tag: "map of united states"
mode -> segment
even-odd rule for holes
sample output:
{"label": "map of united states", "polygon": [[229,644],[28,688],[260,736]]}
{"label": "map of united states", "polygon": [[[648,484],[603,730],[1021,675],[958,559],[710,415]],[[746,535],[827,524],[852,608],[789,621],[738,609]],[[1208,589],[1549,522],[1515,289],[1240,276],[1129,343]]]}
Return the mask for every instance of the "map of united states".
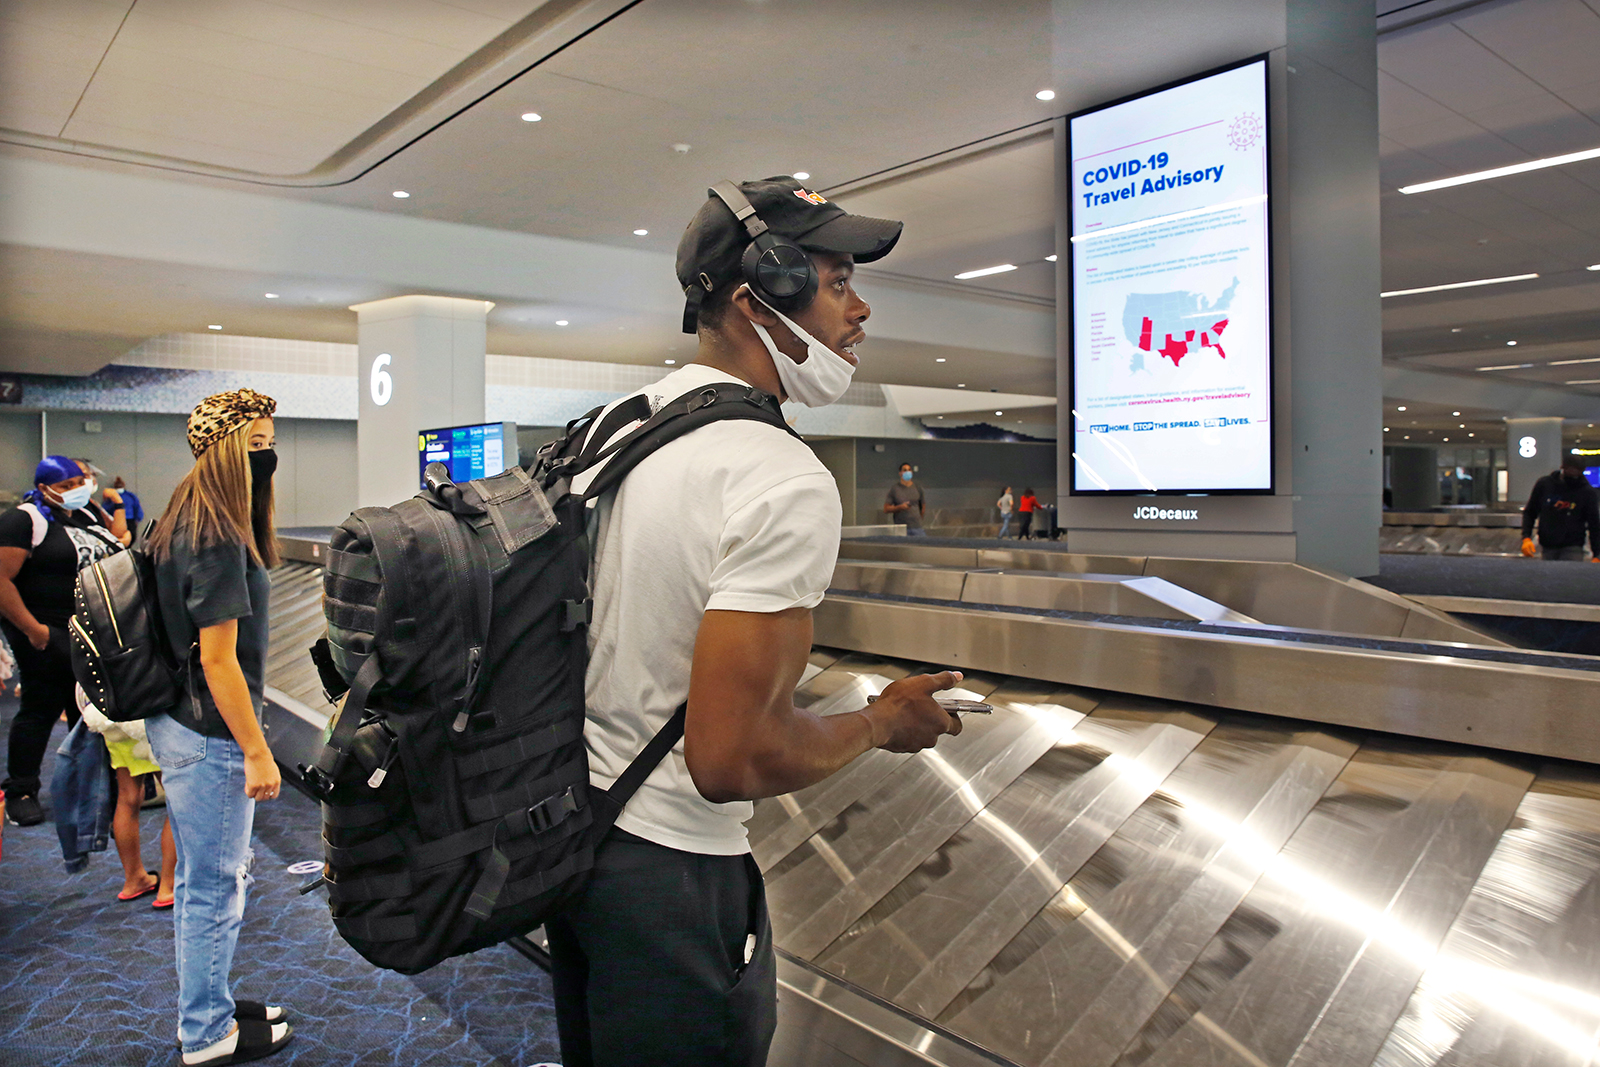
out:
{"label": "map of united states", "polygon": [[1234,278],[1230,285],[1214,299],[1189,291],[1128,295],[1124,309],[1123,326],[1125,337],[1137,347],[1130,364],[1130,371],[1146,370],[1144,353],[1152,352],[1170,359],[1175,367],[1188,355],[1205,348],[1214,349],[1220,358],[1227,358],[1220,339],[1229,322],[1227,313],[1239,285],[1239,278]]}

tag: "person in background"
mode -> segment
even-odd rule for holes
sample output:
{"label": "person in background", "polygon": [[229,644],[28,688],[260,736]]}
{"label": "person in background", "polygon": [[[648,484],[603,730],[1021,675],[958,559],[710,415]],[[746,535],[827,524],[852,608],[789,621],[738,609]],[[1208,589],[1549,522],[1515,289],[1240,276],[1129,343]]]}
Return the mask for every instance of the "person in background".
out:
{"label": "person in background", "polygon": [[274,400],[248,388],[206,397],[190,414],[187,437],[196,464],[178,485],[149,542],[161,612],[176,656],[191,663],[197,646],[199,667],[190,701],[144,720],[154,762],[161,767],[176,850],[175,933],[178,980],[178,1034],[186,1067],[242,1062],[274,1054],[293,1037],[283,1008],[233,998],[229,976],[242,922],[253,857],[250,845],[256,801],[278,797],[281,777],[259,725],[268,641],[269,568],[280,562],[273,523]]}
{"label": "person in background", "polygon": [[1011,486],[1006,486],[996,502],[1001,518],[1000,526],[997,538],[1004,539],[1008,536],[1010,524],[1012,519],[1014,504]]}
{"label": "person in background", "polygon": [[1582,561],[1586,558],[1584,548],[1586,534],[1595,561],[1600,561],[1600,494],[1585,478],[1580,460],[1569,455],[1558,470],[1541,478],[1535,485],[1523,512],[1521,552],[1527,558],[1535,554],[1534,527],[1538,524],[1538,545],[1545,560]]}
{"label": "person in background", "polygon": [[154,893],[153,907],[159,911],[173,907],[176,854],[169,818],[164,824],[160,839],[162,861],[159,874],[146,869],[142,857],[140,819],[146,776],[160,774],[160,769],[153,761],[142,720],[115,722],[105,717],[87,698],[80,685],[76,689],[77,705],[88,729],[102,736],[115,777],[116,801],[112,825],[112,834],[125,875],[124,885],[116,896],[121,901],[132,901]]}
{"label": "person in background", "polygon": [[925,499],[922,488],[915,483],[912,465],[908,463],[901,463],[898,481],[891,486],[886,497],[884,511],[894,517],[894,522],[906,526],[906,536],[925,536],[926,532],[923,526],[923,519],[925,511]]}
{"label": "person in background", "polygon": [[90,489],[90,499],[84,510],[94,515],[117,539],[125,547],[131,543],[132,537],[123,510],[123,503],[118,493],[113,489],[101,488],[106,473],[85,458],[75,458],[75,462],[83,473]]}
{"label": "person in background", "polygon": [[6,779],[0,787],[8,797],[7,819],[20,826],[37,825],[45,819],[39,800],[41,763],[56,721],[65,713],[70,728],[78,719],[66,626],[73,611],[76,576],[81,568],[121,550],[121,543],[86,506],[92,493],[82,469],[70,457],[51,455],[36,466],[34,487],[19,506],[0,515],[0,624],[17,660],[22,689],[20,706],[10,726]]}
{"label": "person in background", "polygon": [[1029,539],[1034,510],[1038,508],[1038,500],[1033,488],[1025,488],[1016,508],[1019,514],[1019,528],[1018,539]]}
{"label": "person in background", "polygon": [[121,502],[124,506],[124,515],[129,531],[136,536],[138,525],[144,520],[145,514],[142,503],[134,492],[126,487],[125,479],[119,475],[114,479],[112,487],[120,497]]}

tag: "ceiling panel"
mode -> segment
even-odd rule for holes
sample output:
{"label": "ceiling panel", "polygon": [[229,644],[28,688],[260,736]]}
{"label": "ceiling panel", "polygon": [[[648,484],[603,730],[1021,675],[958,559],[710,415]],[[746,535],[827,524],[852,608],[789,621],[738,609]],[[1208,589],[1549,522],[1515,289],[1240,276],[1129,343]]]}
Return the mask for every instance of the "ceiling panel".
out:
{"label": "ceiling panel", "polygon": [[1600,13],[1580,0],[1520,0],[1516,5],[1495,5],[1486,10],[1467,13],[1455,20],[1455,25],[1511,65],[1546,88],[1555,91],[1589,83],[1595,80],[1597,59],[1600,55]]}
{"label": "ceiling panel", "polygon": [[0,125],[45,136],[58,136],[131,5],[133,0],[10,0],[0,5]]}

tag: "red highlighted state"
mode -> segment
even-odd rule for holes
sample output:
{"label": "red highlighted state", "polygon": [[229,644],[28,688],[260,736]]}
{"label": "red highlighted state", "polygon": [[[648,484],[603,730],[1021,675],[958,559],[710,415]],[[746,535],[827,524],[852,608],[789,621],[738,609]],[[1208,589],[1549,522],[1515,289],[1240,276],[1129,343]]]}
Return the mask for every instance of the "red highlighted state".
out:
{"label": "red highlighted state", "polygon": [[1175,367],[1179,365],[1182,358],[1189,353],[1189,345],[1193,343],[1196,331],[1187,330],[1184,340],[1175,340],[1170,333],[1166,335],[1165,343],[1159,351],[1159,354],[1171,359]]}
{"label": "red highlighted state", "polygon": [[1216,334],[1217,341],[1213,342],[1209,333],[1201,333],[1201,347],[1214,347],[1220,358],[1226,359],[1226,354],[1220,344],[1221,334],[1228,324],[1229,319],[1222,319],[1212,325],[1211,332]]}
{"label": "red highlighted state", "polygon": [[1153,320],[1146,316],[1142,318],[1141,330],[1138,345],[1139,348],[1147,352],[1151,351],[1151,342],[1153,327]]}

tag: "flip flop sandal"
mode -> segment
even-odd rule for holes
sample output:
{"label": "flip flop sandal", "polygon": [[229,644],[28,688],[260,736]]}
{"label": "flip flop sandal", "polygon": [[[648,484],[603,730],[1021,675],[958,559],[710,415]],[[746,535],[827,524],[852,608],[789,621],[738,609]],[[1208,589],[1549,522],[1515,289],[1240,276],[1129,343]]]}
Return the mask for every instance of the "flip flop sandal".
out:
{"label": "flip flop sandal", "polygon": [[152,902],[152,908],[158,910],[165,910],[173,908],[175,904],[175,897],[164,901],[158,898]]}
{"label": "flip flop sandal", "polygon": [[221,1067],[258,1060],[271,1055],[282,1049],[294,1036],[293,1027],[286,1027],[283,1036],[277,1041],[272,1041],[271,1034],[275,1024],[257,1020],[238,1020],[238,1039],[234,1050],[231,1054],[215,1057],[187,1067]]}
{"label": "flip flop sandal", "polygon": [[[124,902],[138,899],[157,891],[159,887],[159,880],[144,888],[131,893],[124,891],[117,893],[117,899]],[[156,877],[156,872],[152,871],[146,872],[152,877]]]}
{"label": "flip flop sandal", "polygon": [[234,1019],[239,1020],[253,1020],[274,1023],[282,1021],[287,1015],[286,1009],[277,1005],[268,1005],[260,1001],[236,999],[235,1004]]}

